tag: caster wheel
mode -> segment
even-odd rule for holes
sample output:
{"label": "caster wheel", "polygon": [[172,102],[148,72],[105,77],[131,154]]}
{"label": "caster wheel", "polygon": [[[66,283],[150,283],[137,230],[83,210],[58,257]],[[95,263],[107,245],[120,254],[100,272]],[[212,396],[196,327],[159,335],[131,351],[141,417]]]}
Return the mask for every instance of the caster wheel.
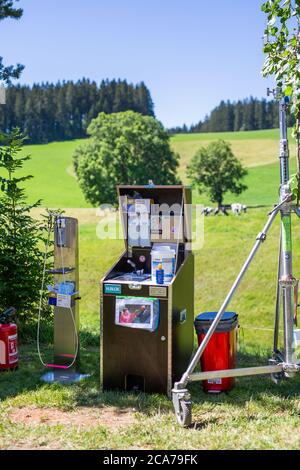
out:
{"label": "caster wheel", "polygon": [[192,420],[192,406],[191,401],[181,400],[179,402],[179,411],[177,414],[177,420],[180,425],[184,427],[188,427],[191,426]]}
{"label": "caster wheel", "polygon": [[271,379],[276,385],[280,383],[284,380],[284,374],[280,372],[279,373],[271,374]]}

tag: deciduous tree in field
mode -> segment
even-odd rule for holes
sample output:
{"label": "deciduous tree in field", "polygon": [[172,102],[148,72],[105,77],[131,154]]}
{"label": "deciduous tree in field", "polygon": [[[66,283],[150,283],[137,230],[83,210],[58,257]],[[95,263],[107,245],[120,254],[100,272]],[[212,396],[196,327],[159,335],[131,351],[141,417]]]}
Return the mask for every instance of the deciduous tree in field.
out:
{"label": "deciduous tree in field", "polygon": [[247,187],[241,182],[247,171],[243,167],[239,160],[235,157],[231,149],[230,144],[222,140],[210,143],[207,147],[201,147],[194,156],[187,168],[187,177],[192,181],[193,186],[197,188],[200,194],[206,193],[212,202],[217,203],[218,207],[218,211],[223,210],[222,206],[224,195],[229,191],[235,194],[241,194]]}
{"label": "deciduous tree in field", "polygon": [[88,143],[78,148],[74,155],[74,166],[78,180],[86,199],[94,205],[105,203],[116,203],[116,184],[148,184],[149,180],[153,180],[155,184],[173,184],[179,181],[176,174],[179,162],[179,156],[173,152],[170,146],[169,135],[160,122],[154,118],[130,111],[110,114],[100,113],[98,117],[91,122],[88,131],[91,137]]}
{"label": "deciduous tree in field", "polygon": [[268,0],[263,3],[262,10],[267,15],[267,25],[265,31],[265,39],[264,52],[266,56],[265,62],[263,68],[263,76],[273,76],[274,74],[276,86],[280,91],[290,98],[291,104],[291,113],[295,118],[296,124],[293,130],[293,134],[297,140],[297,180],[298,178],[297,205],[300,201],[300,69],[299,65],[300,49],[300,0]]}

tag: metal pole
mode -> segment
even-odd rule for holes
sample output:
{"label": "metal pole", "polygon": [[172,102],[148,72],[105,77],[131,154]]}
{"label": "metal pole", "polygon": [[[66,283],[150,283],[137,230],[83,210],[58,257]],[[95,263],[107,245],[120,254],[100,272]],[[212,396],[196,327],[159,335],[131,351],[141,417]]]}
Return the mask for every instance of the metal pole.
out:
{"label": "metal pole", "polygon": [[281,295],[281,289],[279,281],[280,281],[281,275],[281,260],[282,256],[281,235],[281,229],[280,232],[279,242],[278,263],[277,285],[276,296],[276,308],[275,313],[274,332],[274,336],[273,351],[275,354],[279,351],[278,350],[279,330],[280,316]]}
{"label": "metal pole", "polygon": [[294,324],[293,309],[293,297],[292,293],[293,287],[284,287],[284,294],[284,359],[285,363],[289,364],[293,364],[293,355],[294,351],[293,346],[293,328]]}
{"label": "metal pole", "polygon": [[248,268],[253,258],[262,242],[266,239],[266,235],[268,231],[271,226],[273,221],[277,214],[278,210],[279,209],[275,209],[270,215],[264,227],[262,232],[257,235],[256,241],[252,249],[239,274],[233,284],[229,292],[216,316],[191,362],[186,371],[183,375],[179,383],[177,383],[181,386],[187,384],[190,375],[194,370],[199,361],[200,358],[209,341],[215,330],[227,306],[231,300],[235,292]]}
{"label": "metal pole", "polygon": [[[284,362],[288,364],[293,364],[293,340],[294,318],[294,305],[293,291],[295,286],[296,280],[293,276],[292,271],[292,246],[291,217],[292,207],[290,202],[286,202],[280,209],[281,217],[281,275],[279,281],[283,296],[283,319],[284,341]],[[288,183],[289,177],[289,151],[287,135],[286,113],[287,107],[287,101],[283,98],[279,104],[280,145],[280,151],[279,155],[280,163],[280,195],[281,201],[285,199],[290,190]]]}
{"label": "metal pole", "polygon": [[222,378],[240,377],[257,375],[272,374],[282,372],[283,368],[283,364],[273,364],[275,365],[261,366],[244,368],[220,370],[203,372],[191,374],[189,378],[190,382],[197,381],[213,379]]}
{"label": "metal pole", "polygon": [[279,103],[279,115],[280,137],[280,152],[279,156],[280,160],[280,179],[281,185],[287,183],[289,179],[289,165],[288,161],[289,157],[289,151],[287,135],[286,112],[287,106],[287,102],[283,98]]}

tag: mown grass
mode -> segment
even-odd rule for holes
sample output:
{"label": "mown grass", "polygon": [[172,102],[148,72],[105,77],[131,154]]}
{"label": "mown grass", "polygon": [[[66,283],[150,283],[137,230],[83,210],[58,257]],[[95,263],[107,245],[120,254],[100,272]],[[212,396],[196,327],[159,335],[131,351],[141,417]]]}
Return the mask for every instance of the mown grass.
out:
{"label": "mown grass", "polygon": [[[179,428],[175,420],[171,403],[166,397],[155,395],[140,395],[108,392],[101,395],[99,388],[99,354],[98,350],[99,336],[99,280],[123,249],[123,241],[99,241],[96,236],[97,216],[90,213],[87,219],[80,210],[77,215],[87,222],[80,225],[81,336],[83,343],[81,358],[82,370],[93,375],[82,383],[71,386],[41,384],[39,379],[44,368],[39,364],[35,344],[22,345],[20,368],[17,372],[0,374],[0,448],[129,449],[255,449],[300,448],[300,382],[298,377],[275,387],[268,377],[240,378],[232,392],[218,396],[210,396],[203,393],[198,382],[192,386],[194,426],[188,430]],[[248,214],[238,217],[209,217],[205,219],[205,242],[202,250],[195,252],[196,263],[195,284],[195,315],[203,311],[217,309],[222,301],[266,219],[266,208],[250,210]],[[266,364],[272,347],[272,333],[276,280],[276,270],[278,231],[278,222],[276,222],[230,307],[238,312],[240,320],[240,343],[239,366]],[[13,422],[10,417],[12,411],[24,407],[60,409],[70,413],[79,408],[104,410],[112,406],[120,410],[133,409],[133,422],[124,428],[113,429],[100,421],[93,429],[70,424],[50,425],[46,422],[27,424]],[[295,218],[294,224],[295,273],[299,278],[300,262],[297,256],[300,234],[299,221]],[[51,347],[43,346],[44,355],[51,354]],[[72,215],[76,215],[76,210],[72,210]]]}
{"label": "mown grass", "polygon": [[[44,370],[39,362],[34,341],[21,345],[20,369],[16,372],[0,374],[0,448],[127,449],[255,449],[300,448],[300,382],[299,377],[276,386],[266,377],[240,378],[232,392],[218,396],[210,396],[203,393],[199,383],[192,385],[194,426],[188,430],[179,428],[176,423],[171,402],[165,396],[139,395],[120,393],[99,393],[99,325],[100,279],[118,257],[124,246],[122,240],[99,240],[95,234],[99,216],[85,201],[72,173],[71,156],[79,141],[26,147],[25,151],[31,153],[33,158],[25,167],[24,174],[31,173],[36,177],[28,183],[27,188],[31,200],[42,198],[44,207],[66,207],[66,215],[78,217],[80,225],[80,267],[82,370],[93,375],[82,383],[71,386],[45,385],[39,381]],[[257,234],[265,223],[268,210],[277,199],[277,190],[279,179],[277,130],[255,132],[183,135],[172,137],[172,145],[181,155],[181,173],[197,147],[218,138],[224,138],[232,142],[235,152],[247,164],[249,171],[246,181],[249,189],[239,197],[227,196],[225,202],[236,200],[255,206],[264,205],[269,207],[253,209],[241,217],[205,217],[205,239],[203,249],[195,252],[195,315],[203,311],[218,309],[251,247]],[[266,364],[271,351],[276,281],[276,269],[279,226],[276,221],[230,307],[238,312],[240,321],[240,341],[239,366]],[[120,410],[133,409],[134,421],[125,428],[114,429],[100,422],[93,428],[68,424],[53,425],[15,422],[11,421],[11,411],[24,407],[29,410],[31,406],[64,410],[69,414],[78,408],[104,410],[112,406]],[[294,263],[294,275],[300,277],[300,262],[297,255],[300,239],[300,223],[296,217],[293,223],[295,256]],[[194,193],[194,201],[207,204],[209,200]],[[43,355],[51,357],[51,346],[43,345]],[[292,172],[296,162],[291,158]],[[36,335],[33,326],[30,337]]]}
{"label": "mown grass", "polygon": [[[100,394],[98,389],[99,377],[97,373],[97,352],[87,350],[83,352],[84,369],[95,374],[83,382],[70,386],[42,384],[39,379],[42,370],[37,361],[36,354],[31,348],[25,347],[21,351],[26,358],[20,370],[14,373],[2,374],[0,394],[0,449],[54,449],[217,449],[298,449],[300,444],[300,422],[299,377],[276,386],[266,377],[239,378],[232,392],[216,396],[204,394],[199,384],[194,384],[191,388],[193,403],[193,426],[189,429],[182,429],[176,423],[171,402],[165,396],[108,392]],[[29,412],[33,407],[43,409],[59,409],[68,414],[75,412],[78,408],[88,411],[92,409],[104,410],[113,406],[124,412],[130,408],[133,416],[132,421],[129,425],[116,429],[99,422],[92,427],[74,426],[67,423],[50,425],[46,422],[27,424],[10,419],[11,413],[25,406]],[[239,364],[243,366],[266,364],[267,356],[239,353]]]}

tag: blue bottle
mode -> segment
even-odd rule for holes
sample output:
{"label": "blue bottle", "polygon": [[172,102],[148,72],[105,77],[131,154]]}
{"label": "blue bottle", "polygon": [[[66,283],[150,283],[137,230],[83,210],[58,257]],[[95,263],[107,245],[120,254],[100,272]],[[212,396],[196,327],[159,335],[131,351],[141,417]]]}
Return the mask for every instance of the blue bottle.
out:
{"label": "blue bottle", "polygon": [[156,283],[159,284],[164,284],[164,270],[162,269],[162,265],[163,264],[159,263],[156,272]]}

